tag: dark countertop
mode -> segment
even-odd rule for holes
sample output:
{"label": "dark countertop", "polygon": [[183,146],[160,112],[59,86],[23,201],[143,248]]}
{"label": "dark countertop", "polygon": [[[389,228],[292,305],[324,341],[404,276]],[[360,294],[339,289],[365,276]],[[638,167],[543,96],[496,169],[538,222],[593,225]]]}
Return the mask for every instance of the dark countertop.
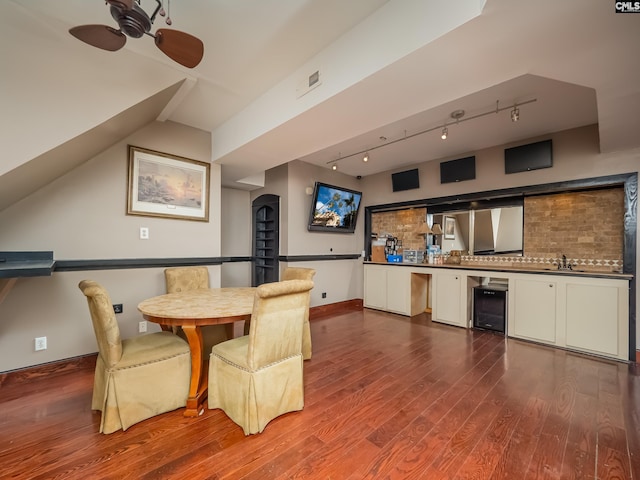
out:
{"label": "dark countertop", "polygon": [[628,280],[632,279],[634,275],[630,274],[611,272],[589,271],[579,268],[575,270],[558,270],[554,268],[526,267],[479,265],[466,265],[444,264],[408,263],[378,262],[365,261],[364,264],[395,266],[401,267],[434,268],[475,271],[535,274],[584,277],[593,278],[602,278]]}
{"label": "dark countertop", "polygon": [[41,276],[51,276],[55,263],[53,256],[53,251],[39,251],[37,252],[0,252],[0,278],[11,278]]}

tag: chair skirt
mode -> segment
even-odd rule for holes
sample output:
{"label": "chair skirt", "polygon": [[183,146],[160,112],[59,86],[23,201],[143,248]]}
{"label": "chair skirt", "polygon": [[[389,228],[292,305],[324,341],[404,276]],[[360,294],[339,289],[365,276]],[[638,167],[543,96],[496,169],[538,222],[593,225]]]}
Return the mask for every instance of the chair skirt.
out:
{"label": "chair skirt", "polygon": [[[271,420],[285,413],[302,410],[304,406],[303,371],[303,360],[301,354],[294,355],[259,369],[251,371],[239,355],[234,359],[234,354],[229,354],[231,350],[242,351],[242,343],[246,352],[247,336],[219,344],[214,348],[210,358],[209,376],[208,404],[210,409],[220,408],[237,424],[242,427],[245,435],[260,433]],[[238,362],[229,360],[229,356]]]}
{"label": "chair skirt", "polygon": [[[107,434],[121,429],[125,430],[134,424],[157,415],[185,406],[189,390],[191,359],[188,345],[184,340],[169,332],[158,332],[128,339],[122,341],[122,358],[115,367],[107,368],[101,356],[97,357],[92,402],[92,409],[102,411],[100,432]],[[159,359],[157,351],[162,351],[163,355]]]}

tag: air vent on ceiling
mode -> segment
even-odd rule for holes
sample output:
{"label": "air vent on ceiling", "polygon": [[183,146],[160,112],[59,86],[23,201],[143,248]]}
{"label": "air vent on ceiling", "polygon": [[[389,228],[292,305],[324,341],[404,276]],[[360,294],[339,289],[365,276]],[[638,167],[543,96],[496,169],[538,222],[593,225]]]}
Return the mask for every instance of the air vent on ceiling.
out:
{"label": "air vent on ceiling", "polygon": [[320,69],[318,69],[308,75],[305,75],[298,83],[296,91],[297,99],[303,96],[322,84],[322,79]]}

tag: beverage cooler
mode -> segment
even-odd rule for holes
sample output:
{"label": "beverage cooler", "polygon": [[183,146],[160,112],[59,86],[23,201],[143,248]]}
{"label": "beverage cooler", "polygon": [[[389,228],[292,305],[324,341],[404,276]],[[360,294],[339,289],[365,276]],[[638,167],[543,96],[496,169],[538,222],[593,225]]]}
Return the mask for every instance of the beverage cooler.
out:
{"label": "beverage cooler", "polygon": [[505,286],[497,285],[486,285],[482,286],[474,287],[473,302],[473,327],[502,333],[506,333],[507,296],[508,290]]}

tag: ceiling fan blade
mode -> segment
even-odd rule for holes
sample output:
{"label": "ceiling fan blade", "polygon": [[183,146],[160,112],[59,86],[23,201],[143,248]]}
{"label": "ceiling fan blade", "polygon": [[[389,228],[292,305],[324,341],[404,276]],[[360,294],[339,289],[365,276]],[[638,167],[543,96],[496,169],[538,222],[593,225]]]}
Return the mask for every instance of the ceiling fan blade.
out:
{"label": "ceiling fan blade", "polygon": [[126,42],[126,36],[120,31],[105,25],[83,25],[74,27],[69,30],[69,33],[80,40],[95,47],[110,51],[116,51],[122,48]]}
{"label": "ceiling fan blade", "polygon": [[159,29],[155,35],[155,43],[158,48],[169,57],[178,63],[189,68],[193,68],[199,64],[203,57],[204,51],[204,46],[201,40],[189,34],[180,31],[168,29]]}

